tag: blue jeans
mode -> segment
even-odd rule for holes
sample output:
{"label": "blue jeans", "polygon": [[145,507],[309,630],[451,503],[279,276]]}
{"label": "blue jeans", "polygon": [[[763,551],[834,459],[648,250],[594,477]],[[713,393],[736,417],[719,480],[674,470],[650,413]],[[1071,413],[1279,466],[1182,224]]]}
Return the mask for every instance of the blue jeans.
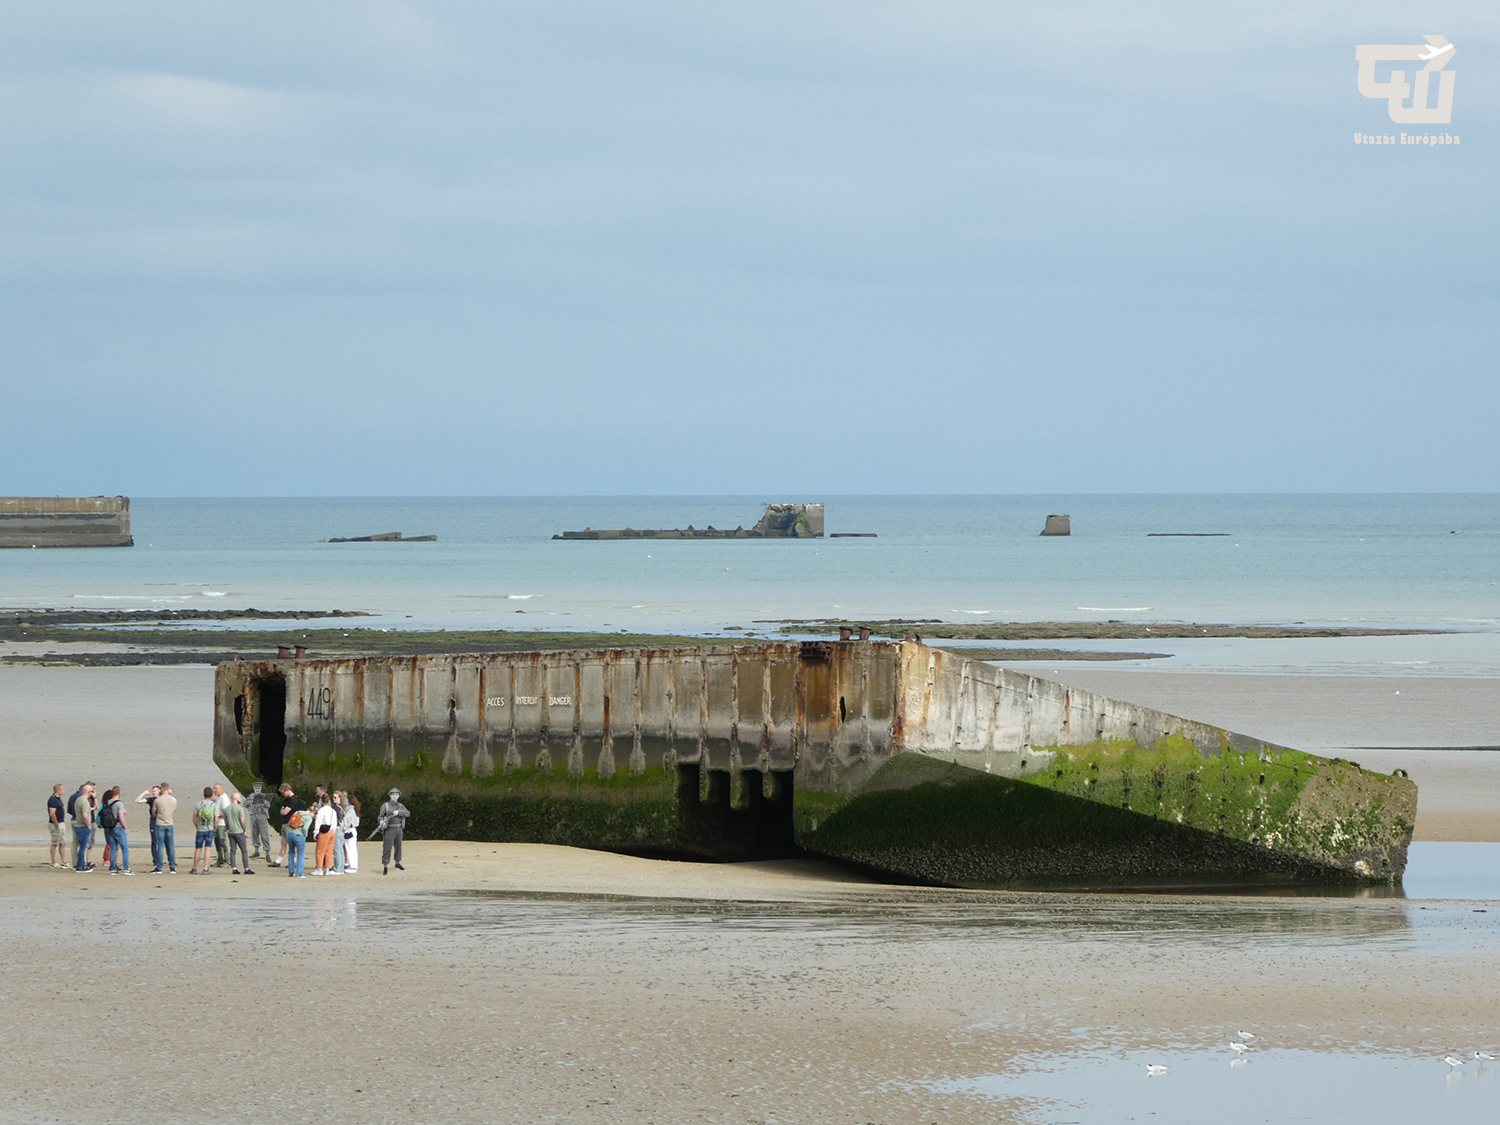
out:
{"label": "blue jeans", "polygon": [[153,818],[150,825],[149,834],[153,868],[160,869],[162,865],[161,860],[161,851],[160,840],[157,834],[156,824]]}
{"label": "blue jeans", "polygon": [[126,828],[117,826],[108,830],[109,839],[113,845],[111,870],[118,872],[122,870],[129,870],[129,849]]}
{"label": "blue jeans", "polygon": [[287,865],[289,875],[294,877],[303,875],[306,838],[303,833],[288,831],[287,838],[289,849]]}
{"label": "blue jeans", "polygon": [[77,854],[75,870],[87,870],[86,857],[92,830],[85,826],[76,826],[74,830],[77,843]]}
{"label": "blue jeans", "polygon": [[156,865],[158,869],[165,863],[169,864],[170,870],[175,872],[176,868],[175,835],[173,824],[159,824],[154,828],[154,837],[155,847],[158,854]]}

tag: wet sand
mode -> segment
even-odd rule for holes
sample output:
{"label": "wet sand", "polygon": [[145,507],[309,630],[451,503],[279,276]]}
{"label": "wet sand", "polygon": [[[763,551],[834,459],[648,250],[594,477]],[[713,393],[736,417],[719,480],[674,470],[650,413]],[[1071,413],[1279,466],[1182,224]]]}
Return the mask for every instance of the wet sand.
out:
{"label": "wet sand", "polygon": [[[1500,914],[1474,914],[1474,904],[1416,904],[1392,900],[1125,898],[996,895],[882,888],[812,864],[673,864],[541,846],[458,846],[434,842],[411,846],[405,873],[316,879],[75,875],[36,866],[29,849],[0,848],[1,953],[8,1121],[54,1120],[94,1113],[101,1100],[127,1109],[128,1120],[319,1120],[341,1113],[366,1121],[907,1122],[1032,1120],[1028,1103],[933,1091],[927,1082],[1024,1068],[1040,1057],[1108,1057],[1141,1050],[1212,1052],[1242,1026],[1268,1046],[1433,1056],[1491,1039],[1500,1002]],[[64,1031],[93,1028],[84,1080]]]}
{"label": "wet sand", "polygon": [[[1494,1045],[1500,1000],[1500,912],[1485,904],[1366,899],[1032,896],[892,888],[813,862],[724,865],[673,863],[546,846],[427,842],[408,845],[406,872],[380,875],[376,845],[364,844],[359,875],[295,880],[263,866],[254,877],[73,874],[44,866],[45,845],[0,846],[0,1030],[7,1121],[95,1117],[106,1103],[125,1119],[171,1122],[353,1119],[378,1122],[917,1122],[1034,1120],[1035,1104],[932,1090],[930,1082],[1025,1068],[1043,1057],[1111,1057],[1144,1049],[1213,1052],[1238,1028],[1254,1030],[1269,1047],[1431,1056]],[[119,782],[131,789],[166,775],[182,790],[209,782],[209,669],[25,669],[0,670],[0,722],[8,783],[0,797],[3,831],[36,841],[47,780]]]}

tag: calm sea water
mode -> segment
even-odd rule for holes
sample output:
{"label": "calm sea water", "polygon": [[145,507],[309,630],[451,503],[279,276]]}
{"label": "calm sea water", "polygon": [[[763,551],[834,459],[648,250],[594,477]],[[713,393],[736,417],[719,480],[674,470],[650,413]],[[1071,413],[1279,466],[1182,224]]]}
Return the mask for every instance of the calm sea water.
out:
{"label": "calm sea water", "polygon": [[[0,551],[0,604],[13,606],[343,608],[378,612],[382,624],[426,628],[521,627],[709,632],[783,618],[937,618],[945,620],[1093,620],[1367,624],[1451,628],[1477,634],[1458,644],[1384,646],[1371,663],[1447,661],[1467,674],[1500,669],[1500,495],[1236,495],[1228,496],[547,497],[533,498],[135,499],[135,549]],[[554,532],[588,527],[750,526],[768,499],[826,501],[828,531],[876,532],[879,538],[807,541],[553,542]],[[440,536],[435,544],[333,544],[327,538],[389,531]],[[1071,538],[1042,538],[1037,534],[1051,511],[1072,515]],[[1215,538],[1156,538],[1151,532],[1223,532]]]}

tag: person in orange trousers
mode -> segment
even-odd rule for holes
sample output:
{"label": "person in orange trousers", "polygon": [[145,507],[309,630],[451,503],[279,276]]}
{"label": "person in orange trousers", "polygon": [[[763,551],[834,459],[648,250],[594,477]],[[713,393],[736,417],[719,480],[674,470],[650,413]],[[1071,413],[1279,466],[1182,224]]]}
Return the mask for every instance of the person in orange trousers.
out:
{"label": "person in orange trousers", "polygon": [[325,793],[321,796],[317,812],[313,821],[313,830],[315,834],[315,856],[316,866],[314,874],[320,876],[328,876],[333,866],[333,853],[336,840],[341,842],[341,833],[337,814],[331,805],[329,796]]}

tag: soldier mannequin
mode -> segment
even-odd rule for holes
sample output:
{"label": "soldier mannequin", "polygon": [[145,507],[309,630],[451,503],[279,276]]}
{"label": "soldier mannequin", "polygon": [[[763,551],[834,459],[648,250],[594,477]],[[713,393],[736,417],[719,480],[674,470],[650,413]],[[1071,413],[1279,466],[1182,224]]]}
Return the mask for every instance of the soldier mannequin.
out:
{"label": "soldier mannequin", "polygon": [[249,815],[252,853],[251,858],[260,858],[264,847],[264,856],[268,861],[272,859],[269,826],[269,810],[271,802],[271,795],[263,792],[263,783],[257,780],[253,785],[253,792],[242,800]]}
{"label": "soldier mannequin", "polygon": [[401,863],[404,823],[410,815],[409,810],[399,802],[400,792],[393,788],[388,795],[388,800],[380,808],[376,829],[371,838],[378,834],[383,836],[382,860],[383,874],[388,874],[393,854],[397,870],[405,870]]}

